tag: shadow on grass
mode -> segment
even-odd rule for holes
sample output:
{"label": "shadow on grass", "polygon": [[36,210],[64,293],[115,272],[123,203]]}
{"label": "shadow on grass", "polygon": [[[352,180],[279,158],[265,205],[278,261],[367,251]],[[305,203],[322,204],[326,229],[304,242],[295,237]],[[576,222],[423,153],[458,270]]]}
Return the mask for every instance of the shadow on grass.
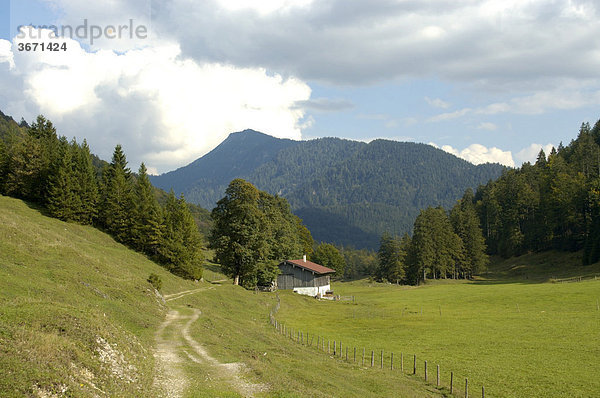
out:
{"label": "shadow on grass", "polygon": [[507,259],[494,258],[487,271],[475,279],[473,283],[484,285],[501,284],[536,284],[558,282],[564,279],[580,277],[584,280],[596,277],[600,280],[600,262],[590,265],[582,265],[581,252],[566,252],[550,251],[548,252],[528,254]]}

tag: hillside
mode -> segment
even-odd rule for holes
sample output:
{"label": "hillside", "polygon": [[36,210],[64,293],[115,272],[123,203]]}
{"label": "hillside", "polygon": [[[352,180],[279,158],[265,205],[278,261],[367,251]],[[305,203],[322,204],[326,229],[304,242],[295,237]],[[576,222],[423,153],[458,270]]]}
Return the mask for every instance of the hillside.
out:
{"label": "hillside", "polygon": [[214,150],[189,165],[163,175],[151,177],[153,184],[165,190],[174,189],[177,193],[183,192],[188,200],[209,209],[221,198],[230,180],[238,177],[246,179],[262,190],[285,197],[290,203],[295,213],[300,216],[311,231],[315,239],[363,248],[377,248],[380,235],[385,231],[400,234],[409,231],[420,209],[431,205],[451,207],[468,186],[474,188],[498,177],[504,169],[499,165],[473,165],[448,153],[424,144],[378,140],[368,143],[331,138],[302,141],[281,140],[252,130],[232,134]]}
{"label": "hillside", "polygon": [[182,290],[194,285],[173,276],[153,262],[115,242],[111,237],[89,226],[66,223],[41,215],[39,211],[18,200],[0,196],[0,367],[3,371],[0,380],[0,395],[18,397],[35,394],[64,392],[70,396],[93,396],[103,391],[107,396],[153,396],[154,361],[151,350],[156,329],[163,319],[165,308],[146,279],[151,272],[160,275],[165,290]]}
{"label": "hillside", "polygon": [[[273,293],[257,294],[229,284],[193,283],[176,277],[92,227],[63,222],[46,216],[20,200],[0,196],[0,370],[0,397],[39,396],[110,397],[244,397],[248,391],[267,397],[331,396],[362,397],[371,395],[417,397],[440,395],[440,391],[416,379],[340,363],[315,349],[298,344],[275,332],[268,322],[268,315],[277,300]],[[165,301],[155,294],[147,279],[150,273],[158,274],[162,280]],[[207,264],[206,279],[223,280],[217,266]]]}

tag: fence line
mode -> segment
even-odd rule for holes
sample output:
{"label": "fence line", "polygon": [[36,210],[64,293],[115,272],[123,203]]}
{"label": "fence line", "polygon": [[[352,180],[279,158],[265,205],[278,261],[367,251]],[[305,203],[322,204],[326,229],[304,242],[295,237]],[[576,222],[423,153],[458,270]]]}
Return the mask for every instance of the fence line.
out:
{"label": "fence line", "polygon": [[[308,330],[306,333],[306,341],[304,341],[303,332],[296,331],[297,335],[294,335],[294,330],[277,321],[275,314],[279,311],[281,303],[278,293],[276,294],[277,302],[274,308],[269,315],[270,322],[277,332],[285,336],[289,329],[289,336],[291,340],[301,344],[305,344],[308,347],[313,345],[308,343]],[[440,366],[438,363],[436,367],[437,372],[436,385],[437,389],[448,387],[451,394],[458,393],[454,385],[454,372],[450,372],[450,376],[449,385],[443,386],[441,377]],[[327,351],[325,351],[325,337],[321,336],[317,336],[317,340],[316,349],[331,355],[331,341],[327,339]],[[342,346],[342,340],[337,345],[337,340],[333,339],[333,358],[337,358],[337,353],[339,353],[339,360],[344,361]],[[433,384],[428,379],[428,362],[424,359],[423,366],[423,371],[424,381],[429,384]],[[404,375],[404,352],[400,352],[400,373]],[[413,354],[413,375],[417,375],[417,355]],[[390,371],[394,371],[394,353],[390,351]],[[370,367],[374,368],[375,362],[375,351],[371,349],[371,358]],[[363,348],[361,363],[361,367],[365,367],[365,361],[366,347]],[[381,350],[380,369],[384,370],[384,350]],[[465,378],[465,390],[464,388],[465,397],[468,397],[468,386],[469,388],[468,378]],[[352,348],[354,353],[352,363],[357,364],[356,347]],[[350,362],[348,358],[348,345],[346,342],[345,346],[346,350],[345,361]],[[481,386],[482,398],[485,398],[485,387]]]}
{"label": "fence line", "polygon": [[600,276],[593,275],[590,275],[586,276],[580,276],[565,278],[551,278],[551,282],[554,283],[566,283],[581,282],[587,280],[600,280]]}

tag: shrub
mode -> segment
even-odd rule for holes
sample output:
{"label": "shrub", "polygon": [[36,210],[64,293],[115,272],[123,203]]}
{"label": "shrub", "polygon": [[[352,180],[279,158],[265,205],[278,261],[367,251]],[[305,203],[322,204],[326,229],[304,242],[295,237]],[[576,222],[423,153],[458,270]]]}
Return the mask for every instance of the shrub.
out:
{"label": "shrub", "polygon": [[162,287],[162,281],[158,275],[153,273],[151,273],[148,278],[147,280],[156,290],[160,291]]}

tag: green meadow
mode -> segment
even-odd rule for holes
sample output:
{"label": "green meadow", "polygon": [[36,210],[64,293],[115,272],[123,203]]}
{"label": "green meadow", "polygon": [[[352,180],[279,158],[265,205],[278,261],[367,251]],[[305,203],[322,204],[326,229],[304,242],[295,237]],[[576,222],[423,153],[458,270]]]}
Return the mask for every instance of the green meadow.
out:
{"label": "green meadow", "polygon": [[[428,363],[429,382],[436,383],[436,365],[440,365],[442,385],[449,386],[450,372],[454,372],[454,392],[464,396],[465,377],[469,380],[469,396],[481,396],[481,387],[485,387],[486,396],[513,397],[587,397],[600,395],[600,362],[598,358],[600,354],[600,264],[582,267],[577,254],[547,253],[540,255],[529,255],[494,263],[487,274],[475,281],[432,281],[421,287],[409,287],[360,281],[348,283],[333,283],[334,292],[343,296],[355,296],[355,301],[320,301],[280,291],[282,304],[277,319],[289,328],[325,338],[332,345],[335,340],[350,348],[351,356],[356,346],[360,358],[365,347],[370,367],[370,351],[375,351],[375,367],[380,367],[380,354],[384,351],[384,366],[390,368],[390,352],[394,353],[395,368],[400,368],[400,353],[404,358],[404,372],[413,373],[413,357],[417,355],[417,373],[423,377],[425,359]],[[595,275],[599,278],[575,283],[553,283],[553,278]]]}
{"label": "green meadow", "polygon": [[[51,397],[172,397],[243,397],[218,366],[200,360],[180,331],[186,320],[171,325],[163,330],[162,338],[167,339],[175,352],[177,376],[184,381],[178,393],[160,388],[154,380],[162,372],[155,355],[157,348],[156,336],[170,308],[185,316],[198,312],[200,317],[189,326],[189,335],[220,363],[242,362],[246,370],[240,375],[245,381],[261,385],[256,397],[346,397],[387,396],[418,397],[439,396],[443,393],[415,377],[400,377],[342,362],[308,347],[297,344],[276,333],[270,325],[268,316],[276,301],[274,293],[256,293],[232,285],[214,264],[206,264],[205,276],[208,282],[193,283],[174,276],[143,256],[114,241],[110,236],[90,227],[64,222],[44,216],[43,211],[22,201],[0,196],[0,397],[44,396]],[[166,296],[182,292],[190,292],[165,303],[156,295],[147,279],[151,272],[159,275],[163,282],[162,293]]]}
{"label": "green meadow", "polygon": [[[189,324],[189,335],[220,363],[243,362],[243,380],[261,386],[256,397],[404,397],[449,396],[449,373],[453,371],[455,396],[464,396],[464,378],[469,377],[470,397],[480,396],[482,385],[488,397],[587,397],[599,395],[600,347],[600,277],[600,264],[582,268],[577,254],[548,253],[495,262],[489,273],[474,281],[434,281],[418,288],[356,281],[332,284],[336,294],[355,297],[357,301],[320,301],[281,290],[277,293],[255,293],[232,285],[215,264],[206,263],[205,282],[194,283],[175,277],[141,255],[130,250],[98,230],[45,217],[41,210],[15,199],[0,196],[0,396],[15,397],[27,396],[120,397],[162,396],[154,378],[160,370],[155,355],[157,334],[169,308],[186,317],[198,312],[198,320]],[[243,394],[213,365],[200,361],[180,331],[189,317],[164,329],[163,338],[172,342],[184,383],[179,397],[237,397]],[[269,313],[275,306],[278,296],[282,303],[276,319],[297,331],[308,332],[311,345],[300,344],[278,333],[269,323]],[[317,350],[316,339],[321,337],[349,348],[350,361]],[[164,295],[189,292],[164,303],[146,280],[151,272],[161,276]],[[553,283],[553,279],[586,275],[586,281],[575,283]],[[435,387],[435,368],[440,364],[443,387]],[[423,381],[423,361],[428,360],[429,383]],[[412,376],[412,359],[417,354],[417,376]],[[380,351],[384,351],[385,370],[379,369]],[[375,368],[370,368],[370,350],[375,352]],[[358,349],[359,363],[352,362],[353,348]],[[368,360],[361,366],[362,347],[366,349]],[[390,352],[394,353],[394,370],[389,370]],[[400,370],[400,352],[404,357],[404,374]]]}

